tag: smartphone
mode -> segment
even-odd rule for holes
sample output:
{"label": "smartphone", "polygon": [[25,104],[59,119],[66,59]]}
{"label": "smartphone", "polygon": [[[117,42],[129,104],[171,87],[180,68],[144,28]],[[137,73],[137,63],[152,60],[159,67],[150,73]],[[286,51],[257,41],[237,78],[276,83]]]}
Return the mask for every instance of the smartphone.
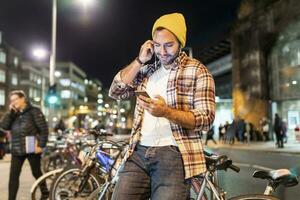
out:
{"label": "smartphone", "polygon": [[138,91],[139,90],[135,91],[136,96],[142,95],[143,96],[148,97],[146,98],[151,98],[147,92],[145,91],[140,91],[142,90]]}

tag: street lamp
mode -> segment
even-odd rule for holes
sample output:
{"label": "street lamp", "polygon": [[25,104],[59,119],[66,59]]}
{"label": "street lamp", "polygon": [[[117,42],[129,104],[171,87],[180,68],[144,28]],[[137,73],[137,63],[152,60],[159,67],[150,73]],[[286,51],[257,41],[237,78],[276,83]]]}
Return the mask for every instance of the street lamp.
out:
{"label": "street lamp", "polygon": [[89,6],[93,5],[95,2],[95,0],[77,0],[78,2],[79,3],[83,5],[85,9],[86,8]]}
{"label": "street lamp", "polygon": [[[57,25],[57,0],[52,0],[52,32],[51,47],[50,62],[49,66],[50,76],[50,86],[53,86],[55,83],[55,75],[54,77],[55,71],[56,55],[56,51]],[[76,0],[79,1],[85,8],[89,5],[90,5],[94,4],[95,0]]]}
{"label": "street lamp", "polygon": [[39,48],[35,48],[32,50],[32,54],[36,59],[41,60],[45,59],[47,57],[48,53],[49,52],[45,49],[40,47]]}
{"label": "street lamp", "polygon": [[55,70],[56,54],[56,45],[57,21],[57,0],[52,0],[52,31],[51,48],[50,61],[49,68],[50,74],[49,76],[50,86],[53,86],[55,83],[54,74]]}
{"label": "street lamp", "polygon": [[[49,68],[49,83],[50,81],[49,93],[51,90],[52,87],[54,89],[52,90],[56,93],[55,76],[56,58],[56,49],[57,31],[57,0],[52,0],[52,25],[51,44],[51,50]],[[82,2],[85,7],[93,2],[93,0],[80,0],[80,2]],[[57,99],[51,98],[49,101],[50,105],[52,101],[52,104],[54,101],[57,102]],[[48,110],[50,111],[49,116],[53,116],[50,114],[52,109]],[[52,94],[54,96],[56,96],[56,94]],[[52,121],[51,117],[50,119],[50,120]]]}

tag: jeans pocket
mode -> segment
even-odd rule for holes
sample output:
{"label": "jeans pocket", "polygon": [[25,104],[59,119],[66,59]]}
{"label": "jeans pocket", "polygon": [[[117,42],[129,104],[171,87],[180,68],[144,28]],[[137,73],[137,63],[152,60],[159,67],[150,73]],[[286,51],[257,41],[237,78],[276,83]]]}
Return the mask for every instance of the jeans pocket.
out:
{"label": "jeans pocket", "polygon": [[168,148],[169,150],[177,155],[180,155],[181,157],[181,152],[180,152],[178,147],[177,146],[169,145]]}

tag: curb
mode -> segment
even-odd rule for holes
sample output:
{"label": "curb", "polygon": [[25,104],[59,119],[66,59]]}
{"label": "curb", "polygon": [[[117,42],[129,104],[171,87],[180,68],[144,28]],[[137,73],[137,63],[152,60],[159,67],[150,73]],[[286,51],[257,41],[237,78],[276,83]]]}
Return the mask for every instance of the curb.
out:
{"label": "curb", "polygon": [[[282,149],[278,149],[272,146],[273,147],[261,147],[258,145],[264,145],[262,144],[250,144],[249,146],[231,145],[224,145],[212,146],[214,145],[204,146],[211,149],[232,149],[232,150],[236,149],[244,151],[260,151],[271,153],[278,153],[293,154],[300,155],[300,143],[299,146],[292,147],[288,146]],[[289,148],[294,148],[291,150],[289,150]],[[245,145],[247,145],[246,143]]]}

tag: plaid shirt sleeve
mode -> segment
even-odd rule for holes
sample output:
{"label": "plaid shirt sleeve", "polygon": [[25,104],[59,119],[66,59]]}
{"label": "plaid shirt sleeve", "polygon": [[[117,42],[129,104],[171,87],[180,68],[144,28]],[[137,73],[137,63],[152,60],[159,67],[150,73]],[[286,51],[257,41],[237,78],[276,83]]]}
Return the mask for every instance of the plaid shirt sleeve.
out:
{"label": "plaid shirt sleeve", "polygon": [[194,114],[195,118],[195,131],[199,131],[204,130],[208,131],[215,118],[215,86],[214,81],[212,76],[204,66],[203,67],[200,71],[200,72],[197,76],[194,104],[194,109],[190,111]]}
{"label": "plaid shirt sleeve", "polygon": [[132,82],[131,84],[125,84],[121,79],[121,72],[120,70],[114,78],[113,81],[109,90],[109,96],[117,100],[122,100],[127,99],[133,96],[134,96],[135,93],[134,92],[138,86],[142,83],[143,79],[148,72],[147,70],[148,70],[147,65],[146,65],[142,67],[136,76],[136,77]]}
{"label": "plaid shirt sleeve", "polygon": [[133,86],[129,84],[125,84],[121,79],[121,72],[120,70],[114,78],[110,87],[109,92],[109,96],[114,99],[119,100],[127,99],[128,98],[132,96],[133,96],[134,91],[134,87]]}

